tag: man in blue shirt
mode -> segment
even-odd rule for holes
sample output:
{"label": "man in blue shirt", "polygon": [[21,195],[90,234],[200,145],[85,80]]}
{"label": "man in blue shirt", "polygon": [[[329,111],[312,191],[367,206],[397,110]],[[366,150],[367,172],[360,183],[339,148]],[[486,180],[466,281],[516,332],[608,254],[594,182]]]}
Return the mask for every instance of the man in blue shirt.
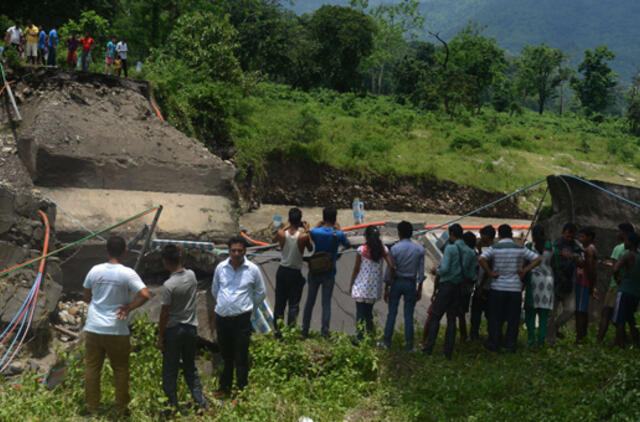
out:
{"label": "man in blue shirt", "polygon": [[308,295],[303,314],[302,333],[304,337],[308,336],[313,308],[315,304],[316,299],[319,288],[322,287],[322,314],[321,333],[323,337],[328,337],[331,314],[331,301],[332,293],[335,282],[337,254],[339,246],[349,247],[349,242],[345,234],[339,230],[340,226],[336,223],[337,215],[337,210],[333,207],[327,207],[323,209],[323,219],[310,233],[314,246],[314,254],[321,252],[332,254],[333,268],[325,272],[314,274],[310,269],[309,274]]}
{"label": "man in blue shirt", "polygon": [[48,58],[47,62],[48,66],[56,67],[56,52],[58,41],[58,35],[56,30],[54,26],[49,33],[48,40]]}
{"label": "man in blue shirt", "polygon": [[431,355],[438,333],[442,316],[446,313],[447,317],[447,327],[445,336],[444,353],[447,359],[451,360],[456,334],[456,317],[460,308],[461,287],[466,278],[472,277],[476,269],[475,265],[476,259],[475,252],[466,245],[463,240],[463,228],[458,224],[453,224],[448,228],[449,242],[445,248],[443,257],[437,270],[438,279],[434,287],[433,311],[428,329],[428,336],[423,350],[425,354]]}
{"label": "man in blue shirt", "polygon": [[38,60],[44,67],[45,63],[45,51],[47,40],[47,35],[43,28],[42,24],[39,28],[40,31],[38,37],[39,37],[38,46],[38,56],[39,54]]}
{"label": "man in blue shirt", "polygon": [[403,221],[398,224],[398,235],[400,240],[390,250],[391,260],[395,269],[395,279],[391,279],[389,268],[384,276],[386,284],[384,298],[388,303],[389,309],[384,332],[383,345],[388,348],[391,344],[400,299],[402,296],[404,301],[405,335],[405,350],[412,350],[414,339],[413,315],[416,302],[421,299],[422,289],[422,284],[425,278],[424,273],[424,248],[411,240],[413,228],[410,222]]}
{"label": "man in blue shirt", "polygon": [[215,300],[216,326],[218,344],[224,363],[223,371],[220,380],[219,390],[215,392],[214,396],[228,395],[232,390],[234,366],[236,374],[236,384],[240,391],[248,384],[250,338],[252,331],[251,316],[254,310],[266,297],[264,282],[260,270],[257,265],[245,259],[246,249],[246,243],[242,237],[237,236],[231,238],[228,243],[229,258],[221,263],[216,268],[212,285],[212,295]]}

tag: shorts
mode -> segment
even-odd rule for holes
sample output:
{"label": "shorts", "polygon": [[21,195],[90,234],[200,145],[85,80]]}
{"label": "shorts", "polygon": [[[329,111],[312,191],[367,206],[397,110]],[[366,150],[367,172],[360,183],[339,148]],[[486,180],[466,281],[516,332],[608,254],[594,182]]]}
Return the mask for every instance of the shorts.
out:
{"label": "shorts", "polygon": [[634,324],[634,315],[637,310],[640,301],[640,297],[628,293],[618,292],[616,299],[616,304],[612,320],[615,325],[618,325],[626,323]]}
{"label": "shorts", "polygon": [[605,296],[604,303],[603,307],[612,309],[615,308],[617,293],[617,285],[614,285],[609,287]]}
{"label": "shorts", "polygon": [[114,60],[114,58],[105,56],[105,62],[108,66],[109,65],[113,64]]}
{"label": "shorts", "polygon": [[37,57],[38,55],[38,51],[37,44],[33,44],[27,43],[26,46],[26,56],[29,57]]}
{"label": "shorts", "polygon": [[575,311],[580,312],[589,312],[589,298],[591,294],[591,291],[589,287],[578,285],[575,286],[576,303]]}

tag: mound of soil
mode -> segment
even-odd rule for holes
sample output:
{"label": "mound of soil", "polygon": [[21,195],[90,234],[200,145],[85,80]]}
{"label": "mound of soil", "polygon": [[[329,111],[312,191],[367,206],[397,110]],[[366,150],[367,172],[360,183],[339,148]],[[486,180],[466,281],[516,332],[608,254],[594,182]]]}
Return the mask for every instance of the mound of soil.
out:
{"label": "mound of soil", "polygon": [[[241,188],[243,195],[254,206],[261,202],[275,204],[288,204],[302,206],[324,206],[331,205],[341,208],[350,208],[354,198],[358,198],[365,203],[367,209],[383,209],[391,211],[401,211],[424,212],[444,214],[463,214],[503,197],[504,193],[490,192],[467,186],[462,186],[452,182],[421,179],[413,177],[400,177],[392,179],[371,174],[365,175],[308,161],[274,163],[267,168],[267,178],[262,182],[244,183]],[[496,217],[527,218],[528,214],[519,208],[516,201],[513,197],[481,212],[477,216]]]}

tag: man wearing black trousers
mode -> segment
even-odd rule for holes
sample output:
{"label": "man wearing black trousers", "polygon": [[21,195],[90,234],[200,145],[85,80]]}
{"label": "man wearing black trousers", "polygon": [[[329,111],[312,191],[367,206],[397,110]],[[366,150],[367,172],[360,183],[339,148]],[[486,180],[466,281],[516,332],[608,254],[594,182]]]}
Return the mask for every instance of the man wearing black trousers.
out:
{"label": "man wearing black trousers", "polygon": [[264,283],[260,270],[256,265],[245,258],[246,250],[246,243],[242,237],[237,236],[230,239],[228,243],[229,258],[218,265],[215,271],[212,286],[212,294],[216,301],[216,326],[218,343],[224,363],[223,373],[220,379],[219,390],[212,394],[219,397],[231,393],[233,381],[233,373],[235,368],[237,389],[242,390],[248,383],[250,337],[252,332],[251,317],[254,308],[260,304],[266,296]]}
{"label": "man wearing black trousers", "polygon": [[[520,322],[523,283],[522,281],[527,273],[541,262],[540,256],[535,252],[515,242],[512,238],[512,228],[508,225],[501,225],[498,229],[499,241],[484,251],[478,260],[480,264],[493,280],[488,300],[489,336],[488,349],[492,351],[499,351],[503,344],[503,329],[505,322],[507,325],[506,335],[504,343],[507,352],[515,353]],[[528,265],[523,268],[524,261],[529,261]],[[493,261],[493,268],[489,266],[489,261]]]}

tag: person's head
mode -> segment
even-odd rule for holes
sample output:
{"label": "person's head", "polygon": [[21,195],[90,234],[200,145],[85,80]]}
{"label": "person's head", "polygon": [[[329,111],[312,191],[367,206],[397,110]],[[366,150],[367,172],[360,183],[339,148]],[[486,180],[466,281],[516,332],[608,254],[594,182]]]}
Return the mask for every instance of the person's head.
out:
{"label": "person's head", "polygon": [[534,244],[544,243],[546,240],[545,231],[544,226],[540,224],[536,224],[532,229],[532,237]]}
{"label": "person's head", "polygon": [[412,224],[407,221],[401,221],[398,225],[397,229],[399,238],[402,239],[408,239],[412,237],[413,232],[413,228]]}
{"label": "person's head", "polygon": [[329,206],[330,207],[325,207],[323,210],[323,222],[326,224],[334,225],[336,223],[337,217],[337,210],[335,207]]}
{"label": "person's head", "polygon": [[124,256],[126,252],[126,243],[123,237],[114,235],[108,238],[106,246],[109,258],[114,259],[121,260]]}
{"label": "person's head", "polygon": [[451,243],[455,242],[457,240],[462,239],[463,235],[463,231],[462,227],[458,224],[454,224],[449,226],[448,230],[449,234],[449,239]]}
{"label": "person's head", "polygon": [[40,25],[39,28],[40,31],[44,31],[42,30],[44,29],[42,25]]}
{"label": "person's head", "polygon": [[573,223],[566,223],[563,228],[561,235],[563,242],[567,244],[571,244],[575,241],[575,237],[577,232],[577,226]]}
{"label": "person's head", "polygon": [[466,245],[470,248],[473,249],[476,247],[477,239],[474,233],[470,231],[468,231],[463,234],[463,240]]}
{"label": "person's head", "polygon": [[377,262],[382,258],[383,252],[383,245],[380,236],[379,230],[374,226],[368,226],[365,230],[365,234],[366,244],[368,248],[371,255],[371,259]]}
{"label": "person's head", "polygon": [[89,38],[89,32],[87,31],[84,32],[84,37],[87,38]]}
{"label": "person's head", "polygon": [[498,227],[498,234],[499,238],[503,239],[512,238],[513,234],[511,226],[507,224],[503,224]]}
{"label": "person's head", "polygon": [[179,268],[181,264],[181,252],[178,246],[171,244],[164,246],[162,253],[162,258],[163,264],[168,271],[172,272]]}
{"label": "person's head", "polygon": [[289,209],[289,221],[293,226],[298,227],[301,225],[302,217],[302,213],[300,209],[296,207]]}
{"label": "person's head", "polygon": [[637,233],[633,232],[629,232],[626,236],[625,241],[625,248],[630,251],[637,251],[637,250],[640,245],[640,237]]}
{"label": "person's head", "polygon": [[74,31],[72,33],[72,38],[76,38],[77,37],[77,33],[78,32]]}
{"label": "person's head", "polygon": [[32,26],[32,22],[33,21],[29,20],[27,22],[27,28],[30,28]]}
{"label": "person's head", "polygon": [[482,246],[488,246],[492,245],[496,235],[496,231],[494,227],[491,225],[485,225],[480,231],[480,241]]}
{"label": "person's head", "polygon": [[244,258],[246,251],[247,245],[245,239],[241,236],[234,236],[229,239],[228,244],[228,252],[232,263],[238,264],[242,262]]}
{"label": "person's head", "polygon": [[16,21],[14,25],[16,27],[14,28],[19,28],[20,26],[20,22]]}
{"label": "person's head", "polygon": [[122,37],[121,40],[123,43],[126,43],[127,40],[126,37]]}
{"label": "person's head", "polygon": [[627,222],[625,222],[618,225],[618,231],[617,235],[620,242],[624,242],[628,234],[633,232],[635,231],[633,225]]}
{"label": "person's head", "polygon": [[591,227],[584,227],[586,228],[582,228],[579,232],[579,239],[582,244],[586,246],[589,245],[594,242],[596,235],[594,229]]}

